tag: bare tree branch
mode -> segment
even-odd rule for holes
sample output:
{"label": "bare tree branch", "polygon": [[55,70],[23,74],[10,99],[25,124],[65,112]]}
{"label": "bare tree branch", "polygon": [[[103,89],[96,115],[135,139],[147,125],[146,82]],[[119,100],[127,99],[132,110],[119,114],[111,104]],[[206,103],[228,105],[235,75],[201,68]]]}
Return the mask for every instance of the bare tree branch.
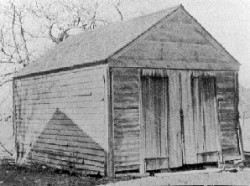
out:
{"label": "bare tree branch", "polygon": [[10,151],[6,149],[4,145],[3,145],[1,141],[0,144],[5,151],[12,156],[13,155]]}
{"label": "bare tree branch", "polygon": [[14,4],[12,3],[11,2],[11,6],[13,10],[12,17],[12,28],[11,26],[12,30],[12,34],[15,47],[17,53],[19,57],[19,60],[21,60],[21,56],[19,51],[19,47],[16,40],[15,26],[16,16],[16,8]]}
{"label": "bare tree branch", "polygon": [[121,22],[123,20],[124,20],[123,14],[122,13],[120,9],[119,8],[119,7],[121,3],[121,2],[122,1],[118,0],[116,5],[114,2],[113,4],[118,13],[120,17]]}
{"label": "bare tree branch", "polygon": [[27,41],[25,37],[24,32],[23,24],[21,18],[22,20],[21,13],[19,16],[20,30],[20,36],[23,42],[22,42],[24,47],[24,51],[26,56],[26,59],[27,63],[28,63],[30,59],[29,58],[29,54],[27,46]]}
{"label": "bare tree branch", "polygon": [[4,81],[0,82],[0,87],[6,84],[7,83],[12,81],[12,79],[10,78]]}

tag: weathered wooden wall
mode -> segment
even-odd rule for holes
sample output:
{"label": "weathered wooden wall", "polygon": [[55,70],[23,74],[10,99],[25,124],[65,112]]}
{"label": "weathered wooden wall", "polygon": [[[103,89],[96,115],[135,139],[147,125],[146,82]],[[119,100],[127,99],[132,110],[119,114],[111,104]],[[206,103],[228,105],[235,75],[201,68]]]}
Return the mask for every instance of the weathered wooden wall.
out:
{"label": "weathered wooden wall", "polygon": [[[196,21],[183,10],[178,10],[169,17],[154,26],[135,41],[113,56],[109,63],[110,67],[135,68],[144,69],[148,68],[155,69],[166,69],[169,80],[169,106],[170,110],[169,135],[169,166],[174,167],[179,166],[183,163],[188,164],[215,161],[217,157],[217,151],[221,148],[226,159],[232,159],[239,155],[237,132],[237,101],[238,97],[236,85],[238,80],[235,77],[239,67],[236,62],[232,62],[232,58]],[[198,123],[195,125],[194,113],[201,109],[208,109],[200,105],[198,110],[194,110],[193,103],[192,81],[191,76],[206,76],[215,77],[217,96],[215,100],[219,111],[213,116],[219,119],[221,138],[221,144],[214,144],[215,148],[209,147],[210,150],[205,153],[198,150],[199,137],[194,136],[201,132],[197,129]],[[211,132],[211,135],[206,134],[209,143],[216,143],[211,139],[218,134]],[[207,105],[212,105],[212,101]]]}
{"label": "weathered wooden wall", "polygon": [[238,137],[237,133],[238,115],[238,102],[239,96],[237,88],[238,80],[237,75],[238,77],[238,72],[218,72],[216,76],[217,78],[217,99],[219,106],[219,121],[221,129],[221,135],[223,155],[225,160],[235,158],[236,155],[239,155]]}
{"label": "weathered wooden wall", "polygon": [[112,69],[112,82],[113,112],[114,134],[114,151],[115,171],[134,170],[139,169],[140,163],[140,140],[139,107],[139,91],[140,75],[138,69]]}
{"label": "weathered wooden wall", "polygon": [[[126,170],[139,169],[140,159],[141,154],[140,147],[140,134],[144,135],[140,130],[140,125],[142,113],[140,111],[140,86],[141,78],[140,71],[146,76],[152,77],[157,76],[161,73],[169,79],[169,104],[167,109],[169,109],[168,124],[166,132],[167,143],[166,147],[169,168],[178,167],[184,164],[194,164],[206,162],[218,162],[218,152],[222,149],[224,160],[237,158],[239,155],[237,131],[236,127],[237,121],[237,104],[236,100],[237,94],[235,85],[236,81],[235,76],[237,72],[217,71],[203,71],[150,69],[112,68],[113,98],[114,125],[115,161],[115,171]],[[215,91],[213,88],[213,83],[204,88],[203,93],[193,84],[193,78],[209,77],[214,80],[215,85]],[[205,133],[203,133],[203,121],[207,126]],[[202,113],[205,116],[195,116]],[[216,127],[216,122],[219,122],[219,127]],[[199,97],[198,94],[202,94],[203,98]],[[213,102],[214,91],[216,95]],[[217,138],[221,138],[218,144]],[[211,90],[208,91],[209,86],[211,86]],[[193,100],[197,98],[196,103]],[[206,100],[208,97],[210,101]]]}
{"label": "weathered wooden wall", "polygon": [[110,65],[116,67],[120,66],[123,67],[140,67],[163,68],[199,70],[199,69],[214,70],[238,70],[239,66],[231,61],[233,60],[204,29],[188,15],[182,10],[178,10],[169,17],[159,23],[144,34],[137,40],[126,47],[111,58],[116,59],[113,64],[111,60]]}
{"label": "weathered wooden wall", "polygon": [[98,172],[104,175],[105,167],[105,153],[108,149],[107,132],[107,126],[105,123],[105,96],[104,73],[106,73],[106,66],[92,67],[42,75],[20,79],[15,79],[14,89],[16,136],[17,158],[19,163],[34,161],[57,168],[61,168],[81,172],[91,173]]}

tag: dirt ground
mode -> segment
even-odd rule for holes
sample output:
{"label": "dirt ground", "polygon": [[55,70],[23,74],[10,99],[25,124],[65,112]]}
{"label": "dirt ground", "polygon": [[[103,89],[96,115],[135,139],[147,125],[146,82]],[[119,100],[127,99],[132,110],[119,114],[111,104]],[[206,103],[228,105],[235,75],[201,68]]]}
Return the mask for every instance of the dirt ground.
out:
{"label": "dirt ground", "polygon": [[94,185],[102,183],[106,183],[105,182],[104,180],[98,181],[98,179],[89,177],[85,177],[75,176],[67,174],[62,174],[39,167],[34,166],[30,168],[21,167],[11,164],[11,165],[7,163],[3,163],[0,167],[0,185],[13,186],[19,186],[24,185],[22,186],[36,185],[40,186],[59,185]]}
{"label": "dirt ground", "polygon": [[[156,174],[155,176],[149,177],[140,178],[136,177],[125,177],[112,179],[96,177],[73,175],[49,169],[48,168],[35,165],[29,168],[22,167],[15,165],[9,161],[1,160],[2,156],[10,155],[0,146],[0,185],[7,186],[17,186],[21,185],[26,186],[32,185],[36,186],[55,186],[60,185],[71,186],[82,185],[86,186],[91,185],[122,186],[129,185],[129,186],[138,185],[142,186],[161,185],[250,185],[250,169],[246,168],[242,171],[232,172],[220,171],[213,169],[213,171],[189,171],[172,173],[168,173]],[[1,141],[8,150],[13,154],[13,137],[11,132],[7,133],[6,130],[0,130],[0,137]],[[250,139],[249,133],[245,132],[250,130],[243,130],[244,146],[247,151],[250,152],[250,149],[249,143]],[[250,167],[250,153],[246,158],[249,160],[248,167]],[[250,126],[250,125],[244,125],[245,128]],[[10,132],[12,130],[8,127]]]}
{"label": "dirt ground", "polygon": [[190,173],[172,173],[164,174],[164,173],[157,175],[153,177],[148,177],[134,180],[126,181],[121,181],[119,182],[106,184],[105,186],[150,186],[155,185],[153,186],[174,185],[250,185],[250,169],[246,170],[240,171],[236,173],[228,172],[210,172],[212,173],[206,172],[202,173],[194,172],[190,171]]}
{"label": "dirt ground", "polygon": [[12,161],[7,160],[0,157],[0,185],[7,186],[79,186],[77,185],[84,186],[97,185],[111,183],[109,182],[125,181],[135,179],[131,177],[122,177],[110,179],[96,175],[92,176],[84,176],[73,174],[66,172],[62,172],[59,170],[49,169],[44,166],[37,165],[33,165],[28,167],[22,167],[17,165]]}
{"label": "dirt ground", "polygon": [[102,178],[85,176],[75,175],[71,175],[67,173],[62,173],[39,166],[35,165],[29,168],[25,167],[20,167],[6,161],[2,161],[0,168],[0,185],[13,186],[27,186],[31,185],[44,186],[55,186],[59,185],[68,186],[84,185],[82,186],[95,185],[118,186],[128,186],[138,185],[142,186],[161,185],[224,185],[250,185],[250,169],[248,168],[244,169],[243,171],[231,172],[222,171],[217,169],[203,170],[198,170],[181,172],[167,173],[160,173],[153,176],[148,176],[143,178],[127,177],[121,177],[111,180],[107,178]]}

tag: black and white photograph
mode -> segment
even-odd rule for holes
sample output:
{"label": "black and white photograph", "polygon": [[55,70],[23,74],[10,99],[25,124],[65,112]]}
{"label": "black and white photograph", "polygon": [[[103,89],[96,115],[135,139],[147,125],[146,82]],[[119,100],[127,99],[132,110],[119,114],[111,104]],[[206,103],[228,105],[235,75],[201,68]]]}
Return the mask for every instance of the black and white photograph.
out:
{"label": "black and white photograph", "polygon": [[250,185],[250,0],[85,0],[0,0],[0,186],[90,186],[94,185],[111,186],[153,186],[176,185]]}

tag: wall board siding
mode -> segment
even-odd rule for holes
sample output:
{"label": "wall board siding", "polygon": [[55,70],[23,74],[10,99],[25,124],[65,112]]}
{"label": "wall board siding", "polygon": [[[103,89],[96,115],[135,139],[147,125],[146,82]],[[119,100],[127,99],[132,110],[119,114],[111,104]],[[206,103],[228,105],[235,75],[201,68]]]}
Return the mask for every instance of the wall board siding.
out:
{"label": "wall board siding", "polygon": [[182,140],[181,121],[180,114],[181,100],[180,102],[181,96],[181,94],[180,87],[181,89],[179,72],[177,71],[169,71],[168,75],[169,77],[169,108],[170,114],[169,118],[170,118],[168,129],[169,133],[168,141],[169,147],[168,151],[169,159],[169,167],[177,167],[182,166],[183,154],[182,150],[183,144]]}
{"label": "wall board siding", "polygon": [[198,70],[202,69],[211,70],[239,70],[239,67],[237,63],[204,29],[183,10],[179,10],[165,20],[162,21],[140,37],[135,41],[112,57],[110,65],[113,67],[131,67],[154,68],[183,69]]}
{"label": "wall board siding", "polygon": [[21,163],[27,160],[49,163],[55,167],[57,166],[76,171],[97,172],[104,174],[105,170],[105,152],[107,151],[108,143],[106,138],[107,126],[105,126],[105,110],[104,101],[105,97],[104,82],[104,75],[106,72],[106,66],[100,66],[96,67],[90,67],[63,72],[20,79],[16,79],[15,96],[14,100],[16,108],[16,122],[18,162]]}
{"label": "wall board siding", "polygon": [[[239,155],[237,139],[237,132],[235,127],[237,116],[235,101],[235,85],[234,72],[212,71],[190,71],[165,70],[165,72],[157,70],[147,69],[147,75],[157,76],[157,72],[169,78],[169,102],[170,112],[168,130],[169,130],[167,139],[168,143],[168,163],[170,168],[182,166],[182,164],[193,164],[205,162],[216,162],[218,159],[218,152],[221,148],[225,155],[231,158],[235,158]],[[138,126],[140,114],[137,111],[139,99],[136,90],[136,82],[138,82],[138,74],[136,77],[135,73],[140,74],[134,69],[121,69],[115,68],[113,71],[114,75],[113,78],[115,90],[114,91],[114,109],[115,139],[117,142],[119,138],[122,140],[127,137],[132,137],[135,139],[140,136],[140,129]],[[209,117],[213,117],[217,121],[217,114],[213,110],[212,106],[218,108],[219,127],[221,131],[221,139],[220,144],[217,144],[216,139],[219,138],[216,126],[208,126],[208,127],[216,128],[213,133],[206,132],[206,141],[207,145],[205,153],[200,151],[199,149],[201,145],[197,135],[198,134],[202,134],[201,128],[199,127],[200,123],[194,124],[194,113],[192,91],[192,76],[197,77],[214,77],[215,79],[217,97],[214,103],[210,102],[204,108],[211,116],[207,115],[204,119],[208,121]],[[124,142],[121,148],[121,146],[115,148],[115,154],[123,153],[122,157],[118,156],[122,161],[125,160],[129,161],[129,158],[137,159],[135,156],[127,156],[131,153],[125,149],[130,149],[140,156],[140,152],[137,148],[136,142],[133,143],[126,146]],[[129,81],[134,81],[130,83],[127,81],[126,75],[130,77]],[[183,120],[182,122],[180,110],[183,112]],[[118,165],[117,163],[116,170],[121,170]],[[130,99],[126,97],[130,95]],[[206,89],[204,93],[206,94]]]}
{"label": "wall board siding", "polygon": [[140,140],[139,136],[140,132],[139,115],[139,71],[136,69],[118,69],[114,68],[116,69],[112,69],[112,87],[114,121],[114,145],[115,167],[115,171],[129,170],[132,166],[133,169],[139,169],[140,161]]}
{"label": "wall board siding", "polygon": [[143,42],[137,44],[131,51],[129,51],[122,56],[126,58],[138,59],[155,60],[180,61],[193,62],[193,61],[197,62],[214,63],[218,62],[227,63],[227,58],[223,56],[215,49],[210,45],[190,44],[174,42],[150,41],[141,41]]}

